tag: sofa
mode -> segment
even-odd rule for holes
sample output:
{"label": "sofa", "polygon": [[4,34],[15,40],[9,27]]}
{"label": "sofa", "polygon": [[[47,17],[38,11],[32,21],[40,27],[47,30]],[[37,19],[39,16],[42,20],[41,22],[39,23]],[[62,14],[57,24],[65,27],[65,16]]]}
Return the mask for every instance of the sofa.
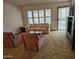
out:
{"label": "sofa", "polygon": [[44,41],[43,36],[42,34],[36,34],[38,33],[34,34],[36,33],[23,33],[21,34],[23,39],[24,45],[26,50],[31,50],[36,51],[40,50],[40,49],[42,46]]}
{"label": "sofa", "polygon": [[42,31],[44,33],[49,33],[49,27],[48,23],[44,23],[40,24],[28,24],[30,25],[25,27],[27,32],[32,31]]}
{"label": "sofa", "polygon": [[15,35],[11,32],[3,32],[3,46],[7,48],[14,48],[18,46],[23,42],[22,39],[21,35]]}

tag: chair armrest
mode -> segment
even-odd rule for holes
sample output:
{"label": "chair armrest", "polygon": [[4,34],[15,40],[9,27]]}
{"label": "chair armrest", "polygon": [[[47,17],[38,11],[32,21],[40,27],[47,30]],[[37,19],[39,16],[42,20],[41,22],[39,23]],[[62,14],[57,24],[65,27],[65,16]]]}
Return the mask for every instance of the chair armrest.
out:
{"label": "chair armrest", "polygon": [[21,35],[16,35],[15,38],[14,43],[15,41],[15,47],[19,45],[23,42],[22,39]]}
{"label": "chair armrest", "polygon": [[42,46],[44,42],[43,36],[37,35],[38,43],[37,41],[38,49],[39,51]]}

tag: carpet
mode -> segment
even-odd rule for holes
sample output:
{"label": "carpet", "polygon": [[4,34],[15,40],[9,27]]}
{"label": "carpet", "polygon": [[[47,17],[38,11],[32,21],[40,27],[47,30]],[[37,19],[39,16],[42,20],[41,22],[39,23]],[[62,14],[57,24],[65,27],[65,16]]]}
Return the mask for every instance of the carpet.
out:
{"label": "carpet", "polygon": [[75,55],[74,51],[72,51],[70,46],[69,43],[68,39],[66,37],[66,33],[65,32],[54,31],[50,32],[50,33],[45,35],[43,38],[45,39],[44,43],[42,47],[39,51],[31,51],[25,50],[24,44],[21,45],[16,48],[4,48],[3,50],[4,52],[3,53],[4,57],[2,58],[7,59],[75,59]]}

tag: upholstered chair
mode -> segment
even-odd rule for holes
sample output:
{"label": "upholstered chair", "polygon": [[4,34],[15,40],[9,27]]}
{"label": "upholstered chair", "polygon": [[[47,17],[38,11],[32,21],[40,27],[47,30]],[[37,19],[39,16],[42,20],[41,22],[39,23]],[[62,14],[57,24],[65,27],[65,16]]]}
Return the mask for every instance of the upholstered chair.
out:
{"label": "upholstered chair", "polygon": [[3,32],[3,46],[9,48],[13,48],[18,46],[23,42],[21,36],[22,35],[16,35],[16,36],[12,34],[14,33],[8,32]]}
{"label": "upholstered chair", "polygon": [[35,50],[35,51],[39,50],[42,46],[44,41],[43,36],[42,34],[30,33],[22,33],[22,36],[24,44],[26,50]]}

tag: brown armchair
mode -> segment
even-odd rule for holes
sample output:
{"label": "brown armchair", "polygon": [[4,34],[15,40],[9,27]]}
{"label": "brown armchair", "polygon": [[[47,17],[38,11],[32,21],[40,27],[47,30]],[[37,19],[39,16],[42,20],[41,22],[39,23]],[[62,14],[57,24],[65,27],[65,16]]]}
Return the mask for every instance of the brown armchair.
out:
{"label": "brown armchair", "polygon": [[3,32],[3,43],[4,47],[11,48],[17,47],[18,46],[22,43],[22,39],[20,35],[18,35],[14,36],[11,32]]}
{"label": "brown armchair", "polygon": [[22,37],[24,42],[25,48],[28,50],[39,50],[42,46],[44,41],[43,36],[42,34],[30,33],[22,33]]}

